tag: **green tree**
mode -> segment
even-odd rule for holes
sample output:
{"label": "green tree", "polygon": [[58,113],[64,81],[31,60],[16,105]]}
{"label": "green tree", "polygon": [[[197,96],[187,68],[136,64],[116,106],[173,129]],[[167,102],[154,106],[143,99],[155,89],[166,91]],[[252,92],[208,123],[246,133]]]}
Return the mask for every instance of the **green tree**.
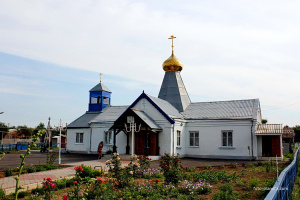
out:
{"label": "green tree", "polygon": [[23,135],[27,137],[31,137],[33,133],[33,130],[25,125],[23,126],[18,126],[17,129],[17,133],[19,136]]}
{"label": "green tree", "polygon": [[[41,130],[46,130],[45,124],[41,122],[40,122],[38,126],[35,126],[37,127],[33,130],[33,134],[35,134],[39,132]],[[43,132],[40,132],[42,138],[43,137],[44,137],[46,132],[45,131],[41,131]]]}
{"label": "green tree", "polygon": [[262,124],[267,124],[268,120],[266,119],[262,119]]}
{"label": "green tree", "polygon": [[293,129],[294,129],[295,135],[294,141],[296,142],[300,142],[300,125],[296,125]]}
{"label": "green tree", "polygon": [[8,126],[4,125],[6,124],[2,122],[0,122],[0,136],[2,141],[2,134],[3,132],[3,137],[8,134],[9,129]]}

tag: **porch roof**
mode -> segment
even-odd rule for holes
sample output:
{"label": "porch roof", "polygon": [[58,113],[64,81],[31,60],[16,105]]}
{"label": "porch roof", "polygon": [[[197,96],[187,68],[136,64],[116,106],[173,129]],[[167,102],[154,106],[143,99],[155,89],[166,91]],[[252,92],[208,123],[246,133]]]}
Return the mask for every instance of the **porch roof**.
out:
{"label": "porch roof", "polygon": [[152,130],[157,130],[155,131],[162,130],[162,128],[156,123],[155,122],[155,121],[144,112],[139,110],[133,109],[131,109],[135,114],[149,126]]}
{"label": "porch roof", "polygon": [[274,134],[276,135],[283,134],[283,129],[282,124],[258,124],[256,130],[255,134],[258,135],[274,135]]}

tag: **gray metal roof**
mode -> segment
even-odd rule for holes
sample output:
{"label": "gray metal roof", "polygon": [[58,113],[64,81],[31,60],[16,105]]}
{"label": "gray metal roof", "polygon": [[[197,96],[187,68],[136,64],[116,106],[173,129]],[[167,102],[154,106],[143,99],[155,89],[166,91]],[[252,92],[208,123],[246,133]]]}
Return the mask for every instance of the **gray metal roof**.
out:
{"label": "gray metal roof", "polygon": [[111,92],[104,84],[100,83],[99,83],[88,92],[101,91],[106,91],[111,93]]}
{"label": "gray metal roof", "polygon": [[90,121],[91,123],[100,122],[113,122],[129,107],[127,106],[108,106],[103,110],[102,110],[101,114],[100,114]]}
{"label": "gray metal roof", "polygon": [[191,102],[181,77],[180,72],[169,71],[165,73],[165,74],[161,87],[158,97],[159,98],[167,101],[171,103],[178,111],[183,112],[186,108]]}
{"label": "gray metal roof", "polygon": [[162,130],[162,129],[159,125],[155,123],[155,121],[144,112],[139,110],[133,109],[131,109],[134,113],[138,115],[140,119],[141,119],[153,130]]}
{"label": "gray metal roof", "polygon": [[259,101],[258,99],[251,99],[247,100],[240,100],[224,101],[208,102],[204,102],[192,103],[187,107],[185,111],[181,113],[184,117],[186,119],[256,119],[257,111],[258,111]]}
{"label": "gray metal roof", "polygon": [[87,112],[81,116],[68,125],[68,128],[86,128],[90,127],[89,124],[90,121],[100,114],[100,112]]}
{"label": "gray metal roof", "polygon": [[176,108],[167,101],[162,99],[151,96],[147,94],[146,94],[154,103],[170,117],[173,118],[183,118],[183,117]]}

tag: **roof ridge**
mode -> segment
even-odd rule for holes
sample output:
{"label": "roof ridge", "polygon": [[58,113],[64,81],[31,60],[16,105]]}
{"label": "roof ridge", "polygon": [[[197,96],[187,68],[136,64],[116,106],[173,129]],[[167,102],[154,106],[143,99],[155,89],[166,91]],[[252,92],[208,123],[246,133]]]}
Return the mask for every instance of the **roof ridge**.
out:
{"label": "roof ridge", "polygon": [[248,99],[234,100],[226,100],[216,101],[212,101],[198,102],[191,102],[191,104],[202,103],[210,103],[225,102],[230,102],[245,101],[256,100],[260,98],[254,98],[252,99]]}

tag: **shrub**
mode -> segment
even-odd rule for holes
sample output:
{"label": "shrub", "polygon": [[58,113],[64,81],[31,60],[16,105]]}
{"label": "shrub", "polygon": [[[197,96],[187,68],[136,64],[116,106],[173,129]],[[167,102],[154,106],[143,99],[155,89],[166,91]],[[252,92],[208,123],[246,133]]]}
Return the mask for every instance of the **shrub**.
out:
{"label": "shrub", "polygon": [[6,168],[8,169],[4,169],[4,172],[6,177],[11,176],[13,176],[13,170],[10,168]]}
{"label": "shrub", "polygon": [[46,164],[42,166],[47,170],[59,169],[58,168],[58,166],[53,164]]}
{"label": "shrub", "polygon": [[103,174],[102,170],[98,170],[92,169],[92,167],[81,164],[83,165],[75,167],[75,169],[78,174],[77,175],[82,178],[89,177],[94,178]]}
{"label": "shrub", "polygon": [[36,172],[42,171],[46,171],[46,168],[45,167],[40,165],[36,165],[35,168],[36,168]]}
{"label": "shrub", "polygon": [[247,188],[247,184],[246,180],[242,179],[240,179],[236,181],[236,184],[237,186],[242,188],[245,189]]}
{"label": "shrub", "polygon": [[33,166],[28,166],[26,169],[26,170],[28,173],[32,173],[36,172],[36,167],[32,165]]}
{"label": "shrub", "polygon": [[57,152],[49,152],[48,150],[46,161],[46,163],[52,165],[58,157],[59,156]]}
{"label": "shrub", "polygon": [[243,161],[241,164],[242,167],[245,167],[246,165],[245,161],[244,163]]}
{"label": "shrub", "polygon": [[139,164],[141,169],[144,170],[149,168],[150,167],[150,163],[151,159],[145,156],[139,156],[137,160]]}
{"label": "shrub", "polygon": [[31,194],[29,192],[25,191],[20,191],[18,194],[18,198],[25,198],[23,197],[28,196]]}
{"label": "shrub", "polygon": [[257,161],[257,166],[262,166],[264,164],[260,161]]}
{"label": "shrub", "polygon": [[121,169],[121,160],[118,153],[113,153],[111,159],[106,161],[106,164],[109,169],[110,175],[111,177],[116,179],[116,182],[114,182],[115,185],[121,188],[129,185],[129,184],[131,177],[130,175],[133,175],[133,171],[130,171],[130,168]]}
{"label": "shrub", "polygon": [[204,169],[211,169],[213,167],[210,165],[206,165],[205,164]]}
{"label": "shrub", "polygon": [[6,195],[5,190],[4,191],[1,187],[0,190],[0,199],[4,199]]}
{"label": "shrub", "polygon": [[[262,188],[272,188],[274,185],[276,181],[276,178],[272,178],[274,179],[268,179],[263,183]],[[268,194],[270,190],[265,189],[263,190],[259,190],[258,195],[263,198]]]}
{"label": "shrub", "polygon": [[230,163],[230,167],[235,168],[237,168],[237,163]]}
{"label": "shrub", "polygon": [[44,199],[49,200],[51,199],[53,195],[53,191],[56,187],[55,182],[54,184],[51,178],[46,178],[48,179],[44,179],[43,185],[44,191]]}
{"label": "shrub", "polygon": [[67,187],[67,179],[65,178],[61,179],[58,179],[54,181],[53,181],[57,188],[58,189],[63,189]]}
{"label": "shrub", "polygon": [[249,184],[249,188],[250,190],[258,186],[259,182],[260,182],[259,179],[255,178],[251,179],[250,178]]}
{"label": "shrub", "polygon": [[233,185],[232,187],[231,183],[226,183],[221,185],[220,184],[219,189],[217,193],[213,195],[213,200],[233,200],[237,199],[238,192],[234,190]]}
{"label": "shrub", "polygon": [[[134,153],[132,156],[131,154],[131,160],[129,164],[128,165],[128,169],[133,176],[136,177],[139,175],[140,170],[140,166],[139,161],[140,161]],[[145,165],[144,167],[146,167]]]}
{"label": "shrub", "polygon": [[242,177],[246,175],[244,168],[242,171],[241,169],[241,175]]}
{"label": "shrub", "polygon": [[31,194],[38,195],[43,195],[44,193],[44,188],[36,188],[31,190]]}
{"label": "shrub", "polygon": [[241,195],[241,198],[248,198],[250,195],[250,193],[248,192],[244,193]]}
{"label": "shrub", "polygon": [[165,182],[168,184],[173,184],[177,185],[179,181],[182,177],[182,169],[181,162],[179,158],[179,154],[176,155],[178,156],[171,156],[168,154],[166,152],[164,157],[163,155],[160,165],[161,170],[162,170],[165,177]]}
{"label": "shrub", "polygon": [[268,173],[272,170],[273,166],[272,167],[272,162],[266,162],[265,165],[266,172]]}
{"label": "shrub", "polygon": [[178,185],[177,189],[179,192],[187,195],[192,194],[205,194],[209,193],[212,189],[212,186],[208,183],[203,182],[199,181],[200,182],[193,183],[189,181],[185,180],[180,184]]}
{"label": "shrub", "polygon": [[142,178],[147,178],[145,179],[154,178],[162,178],[164,177],[162,171],[158,169],[154,169],[151,168],[142,170],[141,171]]}
{"label": "shrub", "polygon": [[187,172],[195,172],[196,171],[196,167],[186,167],[185,170]]}

